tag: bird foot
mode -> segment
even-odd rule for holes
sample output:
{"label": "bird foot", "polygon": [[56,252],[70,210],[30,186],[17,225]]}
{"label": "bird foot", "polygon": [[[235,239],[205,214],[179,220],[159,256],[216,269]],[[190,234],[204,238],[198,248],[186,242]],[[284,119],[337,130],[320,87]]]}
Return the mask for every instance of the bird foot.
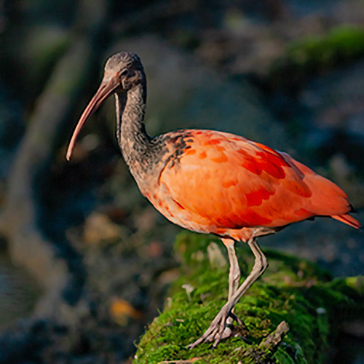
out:
{"label": "bird foot", "polygon": [[191,350],[198,345],[204,342],[214,342],[213,347],[217,347],[218,343],[222,340],[231,337],[237,336],[232,329],[232,325],[226,325],[227,318],[230,317],[234,320],[240,325],[243,324],[240,318],[239,318],[233,313],[228,311],[230,310],[224,305],[218,314],[212,322],[210,326],[200,338],[193,343],[186,347]]}

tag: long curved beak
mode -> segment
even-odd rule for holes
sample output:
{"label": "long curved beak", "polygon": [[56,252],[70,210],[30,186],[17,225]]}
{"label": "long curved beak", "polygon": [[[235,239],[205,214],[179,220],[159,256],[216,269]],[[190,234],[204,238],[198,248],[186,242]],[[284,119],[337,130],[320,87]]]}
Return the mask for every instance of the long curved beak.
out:
{"label": "long curved beak", "polygon": [[66,155],[66,159],[69,161],[71,158],[73,151],[78,135],[82,128],[85,123],[88,119],[100,106],[120,85],[119,79],[116,75],[107,80],[106,81],[106,74],[99,88],[83,112],[75,128],[71,139],[69,143]]}

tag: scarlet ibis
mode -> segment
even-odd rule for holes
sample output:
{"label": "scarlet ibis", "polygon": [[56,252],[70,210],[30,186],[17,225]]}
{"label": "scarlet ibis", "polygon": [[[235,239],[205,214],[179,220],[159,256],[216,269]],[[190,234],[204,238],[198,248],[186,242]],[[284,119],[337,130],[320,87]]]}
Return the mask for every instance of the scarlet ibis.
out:
{"label": "scarlet ibis", "polygon": [[[134,53],[122,52],[114,55],[107,60],[101,85],[81,116],[72,136],[67,153],[67,160],[71,158],[76,139],[83,125],[93,112],[111,95],[115,94],[117,123],[117,138],[123,156],[142,194],[168,219],[176,224],[193,231],[218,235],[227,248],[230,263],[228,299],[204,334],[188,347],[192,348],[203,342],[214,342],[215,347],[221,339],[232,335],[229,324],[234,319],[241,323],[233,312],[234,307],[245,292],[262,274],[268,266],[267,260],[256,242],[257,237],[272,234],[293,223],[320,216],[331,217],[357,229],[361,224],[348,214],[352,208],[345,193],[336,185],[286,154],[240,136],[213,130],[180,130],[153,137],[148,136],[143,122],[146,108],[146,78],[140,58]],[[240,272],[235,250],[235,242],[247,242],[255,257],[254,267],[243,283],[239,286]]]}

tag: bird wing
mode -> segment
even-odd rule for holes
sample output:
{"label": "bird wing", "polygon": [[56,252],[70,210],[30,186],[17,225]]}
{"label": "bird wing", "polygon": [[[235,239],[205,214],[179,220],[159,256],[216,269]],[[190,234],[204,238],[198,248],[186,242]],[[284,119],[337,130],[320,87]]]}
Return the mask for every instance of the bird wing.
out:
{"label": "bird wing", "polygon": [[286,154],[274,150],[263,145],[238,136],[222,132],[203,130],[192,130],[185,142],[183,152],[179,151],[175,158],[171,158],[159,176],[159,183],[179,206],[197,218],[201,217],[218,228],[238,229],[244,227],[262,226],[273,227],[282,226],[317,215],[328,215],[345,213],[349,209],[345,193],[333,183],[315,173]]}

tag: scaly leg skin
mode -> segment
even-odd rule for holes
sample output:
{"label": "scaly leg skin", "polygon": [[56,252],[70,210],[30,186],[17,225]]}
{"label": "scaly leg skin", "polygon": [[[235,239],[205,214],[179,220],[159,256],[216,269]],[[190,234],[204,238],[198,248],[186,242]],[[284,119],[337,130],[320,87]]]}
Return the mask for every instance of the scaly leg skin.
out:
{"label": "scaly leg skin", "polygon": [[[238,288],[239,287],[240,277],[241,276],[238,261],[235,250],[235,241],[232,239],[223,238],[225,239],[221,239],[228,251],[229,263],[230,263],[229,278],[229,289],[228,300],[230,300]],[[232,326],[234,320],[237,321],[239,325],[242,325],[242,321],[234,314],[232,309],[226,321],[226,324],[223,332],[221,336],[221,340],[228,338],[235,335],[232,330],[231,326]],[[210,337],[211,341],[216,340]]]}
{"label": "scaly leg skin", "polygon": [[228,251],[229,261],[230,265],[229,278],[229,291],[228,300],[230,300],[234,293],[235,293],[239,286],[240,276],[240,270],[237,257],[235,251],[235,241],[231,239],[221,239]]}
{"label": "scaly leg skin", "polygon": [[[235,241],[232,239],[225,238],[221,239],[228,251],[229,263],[230,263],[229,278],[229,289],[228,300],[230,300],[238,288],[240,280],[240,270],[237,257],[235,251]],[[234,314],[232,309],[228,316],[223,332],[221,336],[221,340],[231,337],[235,335],[232,330],[231,326],[232,326],[234,319],[240,325],[242,325],[242,321]],[[210,336],[206,341],[213,341],[216,339]]]}
{"label": "scaly leg skin", "polygon": [[254,237],[253,237],[247,242],[255,257],[255,262],[252,270],[248,276],[238,289],[231,296],[212,322],[210,326],[198,340],[188,346],[189,349],[192,349],[201,343],[214,341],[213,347],[216,347],[223,337],[224,330],[228,319],[231,315],[232,311],[236,304],[248,289],[264,272],[268,265],[267,260],[257,244]]}

